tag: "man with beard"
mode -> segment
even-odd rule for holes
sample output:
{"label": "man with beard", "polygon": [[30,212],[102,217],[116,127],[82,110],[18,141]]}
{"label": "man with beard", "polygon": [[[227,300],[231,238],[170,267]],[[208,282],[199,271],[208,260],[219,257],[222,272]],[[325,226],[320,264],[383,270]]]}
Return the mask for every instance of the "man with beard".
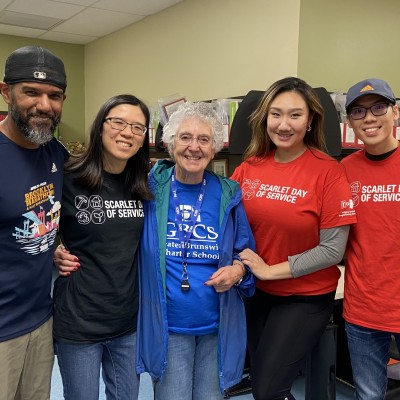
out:
{"label": "man with beard", "polygon": [[63,166],[67,151],[53,136],[59,122],[65,97],[66,76],[63,62],[48,50],[37,46],[27,46],[14,51],[6,60],[4,79],[0,84],[0,92],[8,108],[8,115],[0,124],[0,389],[0,400],[20,399],[39,400],[49,399],[53,358],[51,280],[53,260],[53,248],[59,220],[62,186]]}

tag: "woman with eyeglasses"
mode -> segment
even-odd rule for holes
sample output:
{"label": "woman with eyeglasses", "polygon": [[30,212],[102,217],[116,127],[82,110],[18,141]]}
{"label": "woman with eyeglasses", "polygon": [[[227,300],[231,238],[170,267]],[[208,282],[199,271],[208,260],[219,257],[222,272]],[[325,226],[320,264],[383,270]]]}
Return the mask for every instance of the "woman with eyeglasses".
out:
{"label": "woman with eyeglasses", "polygon": [[223,125],[210,104],[186,102],[174,112],[163,129],[163,138],[174,161],[160,160],[150,172],[149,183],[155,199],[145,203],[145,222],[140,248],[140,307],[138,325],[138,372],[149,372],[154,380],[155,400],[210,400],[223,399],[225,390],[241,381],[246,351],[246,328],[243,297],[254,293],[254,278],[241,261],[238,253],[248,247],[254,248],[252,235],[241,201],[241,191],[237,183],[208,171],[206,167],[223,146]]}
{"label": "woman with eyeglasses", "polygon": [[248,345],[253,396],[258,400],[290,400],[294,398],[290,392],[293,383],[306,358],[320,338],[326,327],[333,309],[335,292],[340,274],[337,264],[343,258],[350,225],[356,221],[352,206],[350,189],[342,166],[324,152],[323,109],[314,90],[300,78],[290,77],[275,82],[268,88],[251,117],[252,137],[243,162],[234,172],[232,178],[238,181],[242,186],[245,209],[256,241],[257,253],[248,248],[239,254],[243,263],[250,268],[258,280],[255,295],[245,301],[248,330]]}
{"label": "woman with eyeglasses", "polygon": [[65,168],[60,229],[61,246],[55,251],[55,261],[61,271],[54,287],[54,328],[55,347],[64,388],[64,399],[69,400],[98,400],[100,369],[104,381],[107,400],[121,400],[138,399],[139,377],[136,373],[135,359],[136,349],[136,332],[138,309],[138,278],[137,251],[144,221],[143,202],[152,198],[147,181],[149,157],[149,140],[147,132],[149,121],[149,110],[143,102],[134,96],[126,94],[113,97],[105,102],[97,113],[91,128],[89,146],[82,154],[72,155],[66,164]]}

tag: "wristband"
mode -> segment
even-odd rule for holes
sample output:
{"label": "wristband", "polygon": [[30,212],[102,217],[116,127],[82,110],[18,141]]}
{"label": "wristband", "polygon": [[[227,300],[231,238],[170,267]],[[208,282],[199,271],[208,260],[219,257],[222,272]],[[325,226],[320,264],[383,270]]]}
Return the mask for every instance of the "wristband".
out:
{"label": "wristband", "polygon": [[237,260],[234,260],[232,265],[240,265],[242,269],[242,274],[243,274],[241,278],[233,285],[238,286],[242,283],[242,282],[246,273],[247,272],[245,267],[243,263]]}
{"label": "wristband", "polygon": [[243,282],[241,281],[243,281],[243,277],[238,280],[240,281],[238,281],[233,285],[238,286]]}

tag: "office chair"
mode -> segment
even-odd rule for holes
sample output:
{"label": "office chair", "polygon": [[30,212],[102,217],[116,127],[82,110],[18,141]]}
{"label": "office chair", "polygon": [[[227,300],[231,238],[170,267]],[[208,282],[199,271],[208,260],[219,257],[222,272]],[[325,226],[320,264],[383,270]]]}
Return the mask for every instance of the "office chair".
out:
{"label": "office chair", "polygon": [[[250,116],[257,106],[264,93],[263,91],[252,90],[248,92],[240,104],[234,118],[231,127],[229,145],[229,153],[241,155],[249,145],[252,133],[249,121]],[[342,144],[340,122],[336,108],[329,94],[326,89],[322,87],[314,88],[324,109],[324,132],[327,150],[329,155],[336,157],[341,154]]]}

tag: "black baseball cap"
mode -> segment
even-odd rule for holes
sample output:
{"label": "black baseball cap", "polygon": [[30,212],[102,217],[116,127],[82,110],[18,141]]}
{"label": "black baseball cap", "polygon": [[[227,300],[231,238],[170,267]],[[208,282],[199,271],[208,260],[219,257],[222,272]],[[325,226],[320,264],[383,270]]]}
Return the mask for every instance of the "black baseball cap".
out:
{"label": "black baseball cap", "polygon": [[34,82],[50,84],[59,87],[65,92],[67,84],[65,69],[64,65],[61,59],[45,48],[38,46],[26,46],[16,50],[10,54],[6,61],[3,81],[8,84],[13,84],[21,82]]}

